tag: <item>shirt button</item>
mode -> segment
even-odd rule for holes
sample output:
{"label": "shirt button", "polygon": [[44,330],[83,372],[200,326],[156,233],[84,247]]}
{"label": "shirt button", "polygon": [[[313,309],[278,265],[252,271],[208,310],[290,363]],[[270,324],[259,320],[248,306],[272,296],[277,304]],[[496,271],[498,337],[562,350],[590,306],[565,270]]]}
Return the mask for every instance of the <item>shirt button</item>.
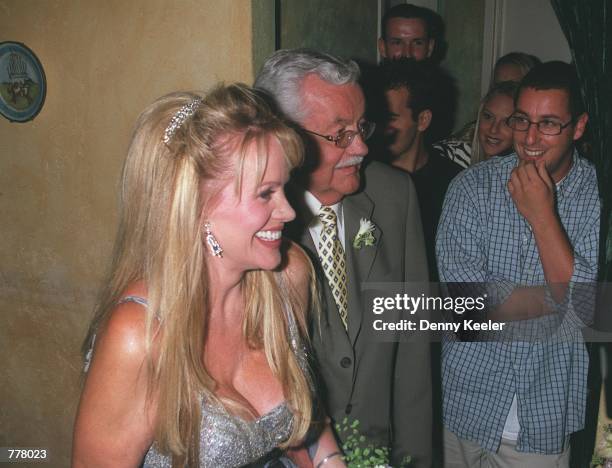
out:
{"label": "shirt button", "polygon": [[347,414],[347,415],[351,413],[352,409],[352,404],[348,404],[345,409],[345,414]]}
{"label": "shirt button", "polygon": [[346,368],[347,368],[351,365],[352,361],[349,357],[343,357],[340,362],[341,367]]}

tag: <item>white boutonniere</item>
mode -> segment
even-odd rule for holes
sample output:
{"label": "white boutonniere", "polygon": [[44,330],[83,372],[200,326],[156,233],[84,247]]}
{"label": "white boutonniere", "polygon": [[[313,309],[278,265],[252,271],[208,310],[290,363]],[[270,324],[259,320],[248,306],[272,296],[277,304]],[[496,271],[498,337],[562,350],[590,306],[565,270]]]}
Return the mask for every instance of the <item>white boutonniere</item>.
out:
{"label": "white boutonniere", "polygon": [[369,220],[361,217],[360,222],[360,228],[353,241],[353,247],[356,249],[360,249],[364,246],[372,246],[375,244],[376,240],[373,233],[377,227]]}

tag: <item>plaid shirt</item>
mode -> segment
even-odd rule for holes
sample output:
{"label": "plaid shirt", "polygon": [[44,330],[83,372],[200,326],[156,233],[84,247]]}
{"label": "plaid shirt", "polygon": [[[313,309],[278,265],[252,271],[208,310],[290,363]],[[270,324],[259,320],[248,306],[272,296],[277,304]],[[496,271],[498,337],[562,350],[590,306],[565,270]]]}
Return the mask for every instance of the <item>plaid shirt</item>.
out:
{"label": "plaid shirt", "polygon": [[[446,427],[460,437],[477,443],[486,450],[497,451],[513,397],[517,396],[520,430],[516,446],[519,451],[549,454],[562,452],[568,435],[584,427],[588,357],[583,341],[548,342],[544,341],[480,342],[444,342],[442,354],[443,412]],[[511,173],[518,161],[517,156],[496,157],[471,167],[456,177],[448,189],[438,230],[436,247],[441,282],[476,282],[499,285],[503,301],[514,285],[544,285],[545,279],[535,239],[528,224],[517,210],[506,187]],[[596,176],[593,166],[574,152],[573,165],[568,174],[558,185],[556,193],[557,211],[574,251],[574,266],[571,282],[595,282],[597,270],[600,210]]]}

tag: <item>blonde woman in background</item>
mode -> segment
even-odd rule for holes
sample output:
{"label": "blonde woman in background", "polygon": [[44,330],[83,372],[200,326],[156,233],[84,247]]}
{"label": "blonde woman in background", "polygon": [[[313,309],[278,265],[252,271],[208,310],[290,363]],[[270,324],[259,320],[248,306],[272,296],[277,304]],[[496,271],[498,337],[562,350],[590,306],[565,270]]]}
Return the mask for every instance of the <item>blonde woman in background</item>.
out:
{"label": "blonde woman in background", "polygon": [[[477,121],[471,121],[449,138],[438,142],[433,145],[438,151],[446,157],[465,168],[474,163],[485,159],[482,152],[474,158],[473,152],[474,148],[474,144],[478,142],[477,129]],[[538,58],[532,55],[521,52],[511,52],[499,58],[495,63],[492,74],[488,94],[496,87],[502,83],[509,81],[518,84],[527,73],[535,66],[541,62]],[[482,104],[487,99],[486,95],[481,101],[478,116],[481,116]]]}
{"label": "blonde woman in background", "polygon": [[518,82],[508,81],[494,84],[482,100],[480,106],[476,123],[476,129],[472,142],[471,166],[472,165],[496,155],[506,155],[512,152],[513,136],[512,130],[507,123],[507,119],[512,115],[514,108],[514,95],[518,87]]}
{"label": "blonde woman in background", "polygon": [[[291,169],[302,162],[302,144],[296,133],[277,118],[261,95],[242,84],[217,88],[203,98],[190,92],[167,95],[146,108],[138,120],[123,171],[120,223],[110,277],[100,299],[87,341],[86,378],[74,430],[73,467],[139,467],[168,467],[283,466],[345,466],[329,427],[321,422],[319,431],[310,431],[319,421],[307,359],[306,313],[313,301],[309,288],[313,282],[312,266],[303,251],[281,238],[284,225],[296,216],[283,193]],[[287,450],[302,445],[309,431],[319,437],[309,450]]]}
{"label": "blonde woman in background", "polygon": [[499,58],[495,63],[492,75],[490,87],[505,81],[511,81],[519,83],[526,74],[535,66],[541,63],[538,57],[521,52],[510,52]]}

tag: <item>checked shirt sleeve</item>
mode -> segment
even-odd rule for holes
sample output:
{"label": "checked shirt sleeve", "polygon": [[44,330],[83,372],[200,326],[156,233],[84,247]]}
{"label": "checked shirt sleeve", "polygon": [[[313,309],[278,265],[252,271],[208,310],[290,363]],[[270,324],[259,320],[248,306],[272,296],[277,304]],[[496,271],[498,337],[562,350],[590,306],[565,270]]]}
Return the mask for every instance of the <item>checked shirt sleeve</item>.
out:
{"label": "checked shirt sleeve", "polygon": [[466,171],[455,178],[449,187],[444,203],[436,241],[436,251],[441,281],[445,283],[448,291],[454,296],[476,297],[486,294],[488,304],[494,307],[504,302],[516,286],[506,279],[493,277],[487,273],[487,248],[486,215],[480,207],[490,196],[488,184],[484,182],[479,171]]}
{"label": "checked shirt sleeve", "polygon": [[574,266],[572,276],[570,280],[567,304],[567,311],[565,318],[571,325],[578,328],[591,325],[593,321],[593,316],[595,305],[596,285],[598,270],[599,237],[600,225],[600,203],[594,171],[589,174],[578,193],[572,194],[574,199],[581,202],[574,209],[568,210],[566,224],[580,226],[580,231],[573,240],[572,244],[574,256]]}

